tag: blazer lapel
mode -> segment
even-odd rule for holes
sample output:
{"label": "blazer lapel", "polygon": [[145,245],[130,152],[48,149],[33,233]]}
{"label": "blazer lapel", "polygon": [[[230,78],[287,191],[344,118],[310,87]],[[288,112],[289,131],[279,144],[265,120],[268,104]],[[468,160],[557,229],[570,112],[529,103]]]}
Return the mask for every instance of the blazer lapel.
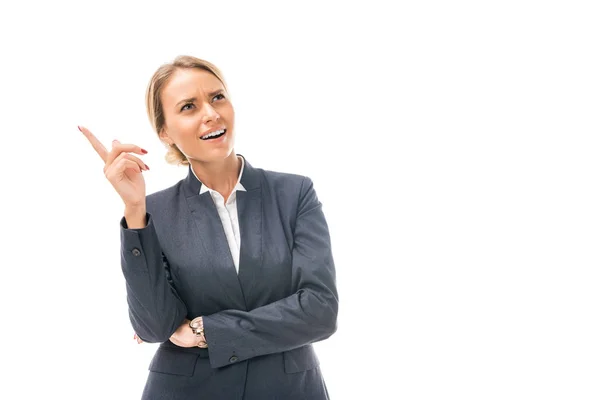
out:
{"label": "blazer lapel", "polygon": [[260,286],[255,273],[262,266],[263,246],[262,240],[263,232],[262,192],[260,182],[260,172],[255,169],[245,160],[244,171],[242,175],[241,182],[246,191],[237,191],[237,201],[238,219],[240,227],[240,234],[241,242],[240,251],[239,274],[238,278],[247,304],[251,304],[253,290]]}
{"label": "blazer lapel", "polygon": [[215,285],[220,285],[223,296],[227,296],[233,307],[244,310],[246,307],[243,295],[223,227],[216,206],[208,191],[199,196],[200,183],[195,177],[190,167],[188,176],[184,182],[187,203],[196,226],[199,238],[198,243],[201,248],[197,257],[208,257],[218,261],[209,267]]}

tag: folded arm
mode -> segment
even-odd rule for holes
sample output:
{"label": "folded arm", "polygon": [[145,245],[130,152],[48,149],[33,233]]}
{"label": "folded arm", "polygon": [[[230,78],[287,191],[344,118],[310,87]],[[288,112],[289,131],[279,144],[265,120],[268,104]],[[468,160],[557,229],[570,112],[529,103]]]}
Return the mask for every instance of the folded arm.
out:
{"label": "folded arm", "polygon": [[294,243],[292,255],[292,284],[297,290],[293,295],[248,312],[237,310],[226,310],[203,317],[204,327],[211,365],[215,368],[266,354],[288,351],[329,337],[337,330],[338,297],[335,280],[335,270],[328,228],[321,206],[310,179],[306,177],[301,192],[294,234]]}
{"label": "folded arm", "polygon": [[139,338],[145,342],[155,343],[168,341],[170,337],[179,327],[186,317],[188,310],[172,285],[168,262],[161,250],[151,215],[146,214],[147,222],[145,227],[137,229],[128,229],[125,217],[121,221],[121,264],[126,283],[127,299],[131,324]]}

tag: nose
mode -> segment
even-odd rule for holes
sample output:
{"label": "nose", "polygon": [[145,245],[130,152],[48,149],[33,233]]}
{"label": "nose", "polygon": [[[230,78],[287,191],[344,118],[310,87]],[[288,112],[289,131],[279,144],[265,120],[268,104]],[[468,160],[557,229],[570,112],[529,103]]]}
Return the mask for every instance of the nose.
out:
{"label": "nose", "polygon": [[221,117],[220,116],[217,112],[210,104],[206,104],[204,108],[204,114],[202,118],[204,123],[212,122],[217,120]]}

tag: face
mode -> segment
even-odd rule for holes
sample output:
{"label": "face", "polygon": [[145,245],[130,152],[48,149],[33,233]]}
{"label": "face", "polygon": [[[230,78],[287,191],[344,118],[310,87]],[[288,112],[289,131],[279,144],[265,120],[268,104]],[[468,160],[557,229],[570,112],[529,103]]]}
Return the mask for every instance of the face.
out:
{"label": "face", "polygon": [[188,159],[200,162],[208,162],[221,161],[226,158],[232,153],[234,145],[234,110],[224,86],[214,75],[207,71],[196,69],[177,69],[163,88],[161,95],[165,120],[165,125],[160,134],[160,138],[166,143],[176,145]]}

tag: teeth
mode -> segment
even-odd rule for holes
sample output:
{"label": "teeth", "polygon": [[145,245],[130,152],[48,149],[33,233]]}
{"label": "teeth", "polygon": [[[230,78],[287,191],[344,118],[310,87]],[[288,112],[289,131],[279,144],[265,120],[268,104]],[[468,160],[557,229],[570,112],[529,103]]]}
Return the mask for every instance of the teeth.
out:
{"label": "teeth", "polygon": [[221,129],[223,130],[218,130],[210,133],[200,138],[203,139],[207,139],[212,137],[217,136],[225,132],[225,130]]}

